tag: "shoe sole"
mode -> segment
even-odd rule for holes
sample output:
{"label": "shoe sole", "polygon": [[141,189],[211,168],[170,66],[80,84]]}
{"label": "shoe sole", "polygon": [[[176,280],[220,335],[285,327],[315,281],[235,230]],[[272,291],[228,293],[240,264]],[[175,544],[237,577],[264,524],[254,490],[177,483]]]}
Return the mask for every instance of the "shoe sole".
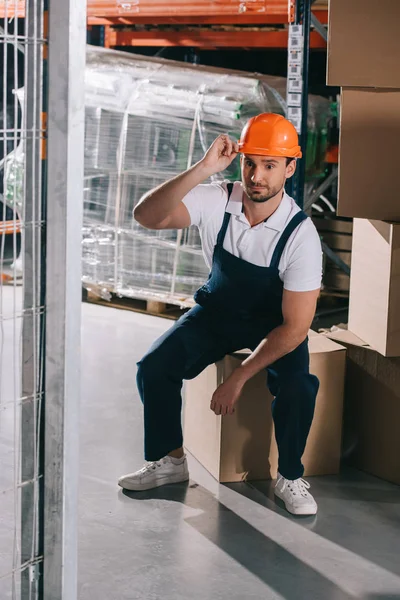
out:
{"label": "shoe sole", "polygon": [[165,485],[179,483],[189,481],[189,476],[188,474],[184,476],[178,475],[169,477],[164,480],[159,480],[155,482],[147,484],[124,483],[118,482],[118,485],[122,488],[129,491],[135,491],[139,492],[157,488]]}
{"label": "shoe sole", "polygon": [[277,496],[285,505],[286,510],[290,513],[294,515],[301,516],[311,516],[316,514],[318,509],[318,507],[310,508],[312,509],[307,509],[306,507],[298,509],[294,509],[290,504],[287,504],[284,498],[279,491],[275,489],[274,492],[275,496]]}

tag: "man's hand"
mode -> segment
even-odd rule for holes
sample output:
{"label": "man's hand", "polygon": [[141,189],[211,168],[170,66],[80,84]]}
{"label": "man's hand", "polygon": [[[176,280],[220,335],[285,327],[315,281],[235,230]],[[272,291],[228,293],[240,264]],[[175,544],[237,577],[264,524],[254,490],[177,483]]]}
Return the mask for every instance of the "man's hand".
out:
{"label": "man's hand", "polygon": [[236,376],[237,372],[234,372],[225,382],[220,385],[214,393],[211,401],[210,408],[217,415],[222,415],[233,414],[234,410],[234,407],[238,400],[242,391],[245,381]]}
{"label": "man's hand", "polygon": [[200,161],[203,166],[205,171],[211,176],[224,170],[233,162],[239,151],[238,143],[237,143],[230,139],[228,135],[220,135],[213,143],[205,154],[204,158]]}

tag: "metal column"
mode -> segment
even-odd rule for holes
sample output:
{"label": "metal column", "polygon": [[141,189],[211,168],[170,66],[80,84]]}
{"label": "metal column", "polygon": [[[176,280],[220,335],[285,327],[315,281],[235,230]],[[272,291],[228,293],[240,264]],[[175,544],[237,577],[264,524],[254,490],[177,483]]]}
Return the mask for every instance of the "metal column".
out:
{"label": "metal column", "polygon": [[295,23],[289,26],[288,67],[288,87],[287,91],[288,119],[292,121],[298,132],[303,155],[298,164],[296,172],[288,188],[299,206],[303,209],[307,150],[308,95],[308,84],[310,41],[311,9],[312,0],[296,0]]}
{"label": "metal column", "polygon": [[311,0],[303,0],[303,12],[302,16],[304,40],[303,43],[303,78],[302,101],[302,123],[301,128],[300,143],[303,153],[303,158],[300,162],[297,183],[298,189],[296,201],[302,209],[304,202],[305,175],[306,171],[307,146],[308,132],[308,90],[309,68],[310,40],[311,8]]}
{"label": "metal column", "polygon": [[24,75],[25,91],[24,111],[25,117],[25,155],[23,221],[24,228],[23,245],[23,275],[24,279],[23,298],[22,355],[22,389],[21,422],[21,599],[37,600],[40,596],[43,562],[43,410],[44,362],[43,358],[44,338],[44,303],[45,263],[43,259],[43,188],[41,164],[41,155],[43,95],[43,34],[44,6],[41,0],[27,0],[25,22],[25,71]]}
{"label": "metal column", "polygon": [[78,417],[80,390],[80,351],[81,271],[81,240],[83,196],[84,136],[84,80],[86,41],[86,3],[81,0],[49,0],[49,54],[48,67],[49,85],[48,104],[47,203],[46,350],[44,490],[44,574],[43,600],[74,600],[77,596],[77,497],[78,475]]}

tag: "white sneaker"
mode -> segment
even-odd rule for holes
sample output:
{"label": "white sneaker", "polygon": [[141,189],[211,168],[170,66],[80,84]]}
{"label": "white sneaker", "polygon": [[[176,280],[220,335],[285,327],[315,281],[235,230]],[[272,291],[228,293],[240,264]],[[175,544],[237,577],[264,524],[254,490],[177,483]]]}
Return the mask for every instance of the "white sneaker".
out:
{"label": "white sneaker", "polygon": [[294,480],[288,480],[278,473],[278,477],[274,492],[276,496],[284,502],[287,510],[291,513],[297,515],[313,515],[317,513],[317,504],[312,496],[308,491],[310,484],[301,478]]}
{"label": "white sneaker", "polygon": [[133,473],[121,477],[118,482],[119,486],[127,490],[134,491],[143,491],[169,484],[187,481],[189,477],[186,455],[180,464],[176,464],[172,461],[170,456],[166,456],[158,461],[150,462],[141,469]]}

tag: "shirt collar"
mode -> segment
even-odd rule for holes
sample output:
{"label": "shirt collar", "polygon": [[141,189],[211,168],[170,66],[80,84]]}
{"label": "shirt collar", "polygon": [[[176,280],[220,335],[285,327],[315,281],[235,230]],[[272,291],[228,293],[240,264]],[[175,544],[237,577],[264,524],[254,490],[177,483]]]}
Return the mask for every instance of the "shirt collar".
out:
{"label": "shirt collar", "polygon": [[[280,232],[284,229],[292,209],[291,200],[287,193],[285,192],[280,204],[276,210],[263,224],[264,227]],[[243,194],[243,190],[241,182],[239,181],[234,183],[234,186],[228,203],[226,207],[226,212],[236,216],[241,220],[247,223],[247,220],[242,212],[243,204],[242,200]]]}

